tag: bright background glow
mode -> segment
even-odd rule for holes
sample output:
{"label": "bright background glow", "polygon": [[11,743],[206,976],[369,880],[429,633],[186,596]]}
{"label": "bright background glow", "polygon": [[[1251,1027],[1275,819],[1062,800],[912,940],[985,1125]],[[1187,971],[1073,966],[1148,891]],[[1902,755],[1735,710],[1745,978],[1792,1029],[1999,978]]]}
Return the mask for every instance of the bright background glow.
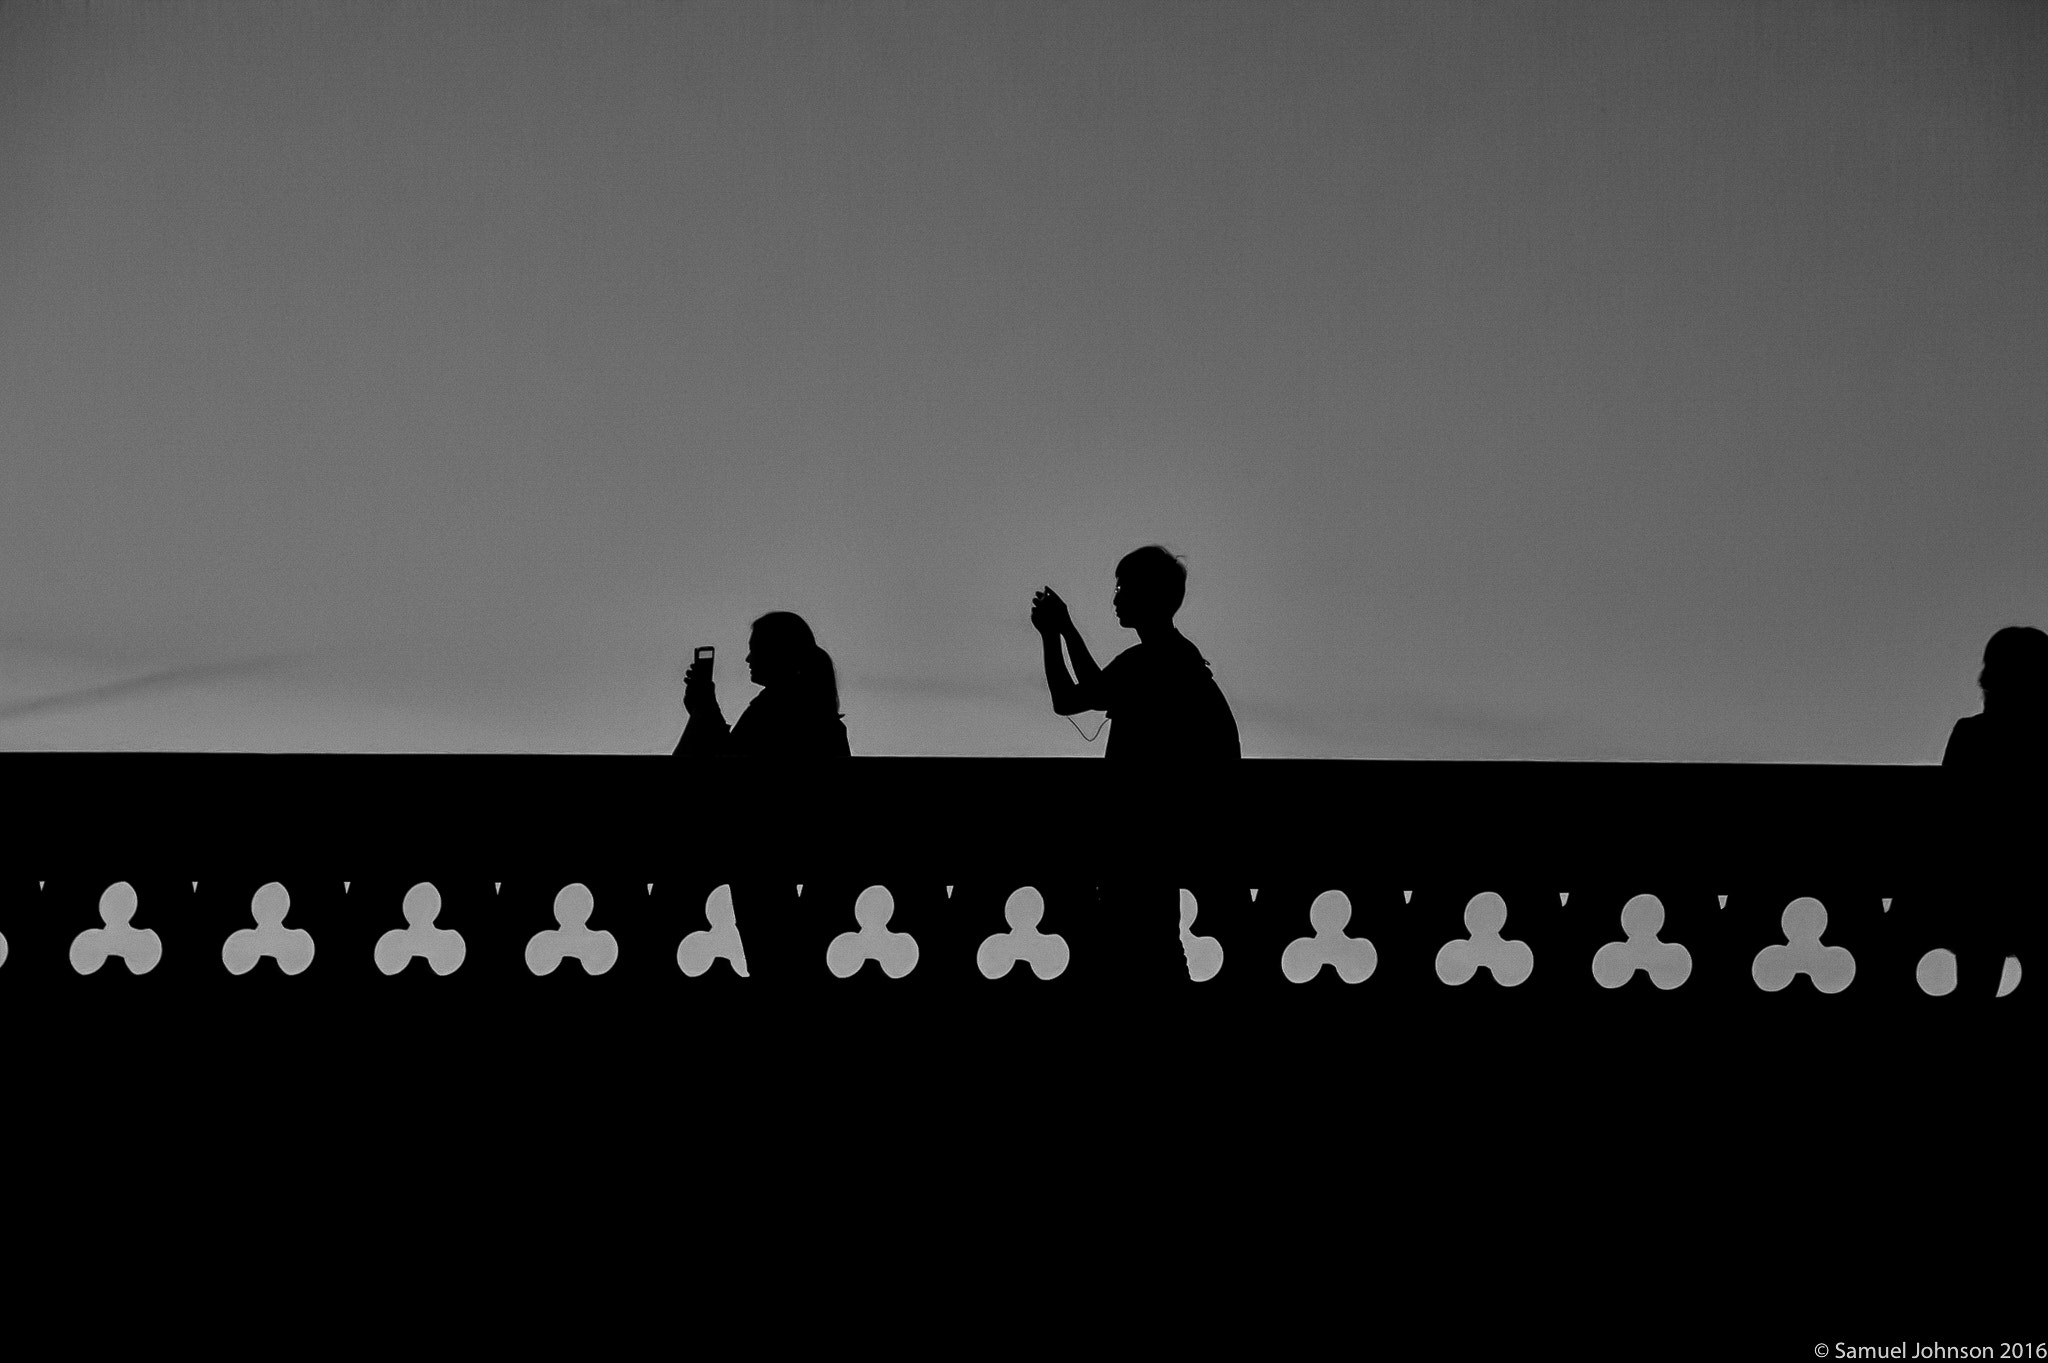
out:
{"label": "bright background glow", "polygon": [[729,717],[744,705],[745,625],[768,608],[804,613],[837,660],[856,753],[1088,753],[1047,704],[1026,606],[1041,582],[1065,593],[1101,662],[1131,642],[1108,613],[1115,559],[1152,540],[1187,554],[1194,578],[1181,625],[1213,661],[1254,755],[1928,761],[1975,699],[1976,656],[1994,627],[2043,620],[2048,573],[2048,67],[2042,8],[1989,5],[1465,6],[1421,5],[188,5],[0,7],[0,748],[667,751],[681,726],[679,670],[691,644],[716,643]]}

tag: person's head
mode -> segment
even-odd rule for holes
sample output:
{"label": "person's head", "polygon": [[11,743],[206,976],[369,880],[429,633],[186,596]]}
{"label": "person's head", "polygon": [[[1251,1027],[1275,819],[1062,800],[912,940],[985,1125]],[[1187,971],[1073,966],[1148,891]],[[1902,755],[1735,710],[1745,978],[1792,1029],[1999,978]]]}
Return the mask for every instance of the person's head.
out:
{"label": "person's head", "polygon": [[1986,644],[1979,682],[1987,709],[2029,711],[2038,715],[2048,708],[2048,634],[2034,627],[2014,626],[1998,630]]}
{"label": "person's head", "polygon": [[1184,562],[1160,545],[1147,545],[1128,554],[1117,564],[1114,609],[1119,624],[1135,629],[1169,623],[1184,601],[1187,573]]}
{"label": "person's head", "polygon": [[798,615],[782,610],[762,615],[753,623],[747,660],[750,678],[759,685],[813,700],[836,716],[839,711],[836,670],[828,654],[818,646],[808,624]]}

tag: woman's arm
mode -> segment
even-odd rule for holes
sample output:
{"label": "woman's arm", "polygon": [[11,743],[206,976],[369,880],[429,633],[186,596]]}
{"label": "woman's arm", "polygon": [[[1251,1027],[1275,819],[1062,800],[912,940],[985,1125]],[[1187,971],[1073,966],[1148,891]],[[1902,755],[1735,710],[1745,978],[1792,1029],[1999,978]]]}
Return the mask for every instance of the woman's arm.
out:
{"label": "woman's arm", "polygon": [[677,756],[710,756],[724,753],[729,747],[730,733],[721,714],[714,709],[709,715],[691,715],[673,754]]}
{"label": "woman's arm", "polygon": [[684,703],[690,717],[674,751],[675,756],[708,756],[725,752],[729,745],[730,731],[717,701],[708,660],[692,663],[685,675]]}

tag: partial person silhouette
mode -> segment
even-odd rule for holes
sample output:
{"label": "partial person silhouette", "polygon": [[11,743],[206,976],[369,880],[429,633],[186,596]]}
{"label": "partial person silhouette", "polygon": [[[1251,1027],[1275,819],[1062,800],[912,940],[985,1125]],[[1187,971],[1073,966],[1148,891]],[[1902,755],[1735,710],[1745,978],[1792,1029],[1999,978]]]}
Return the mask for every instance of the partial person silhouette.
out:
{"label": "partial person silhouette", "polygon": [[751,680],[763,689],[729,728],[716,697],[710,658],[692,662],[685,674],[684,705],[690,717],[673,753],[678,756],[739,756],[807,759],[850,756],[850,740],[841,712],[834,665],[800,615],[776,610],[754,620],[747,660]]}
{"label": "partial person silhouette", "polygon": [[[1950,776],[1951,808],[1958,820],[1954,844],[1962,858],[1956,888],[1964,897],[1958,924],[1958,993],[1972,999],[1994,997],[2009,956],[2038,973],[2048,970],[2048,960],[2041,953],[2037,853],[2043,805],[2039,786],[2048,769],[2048,635],[2036,628],[2017,626],[2000,629],[1987,641],[1979,681],[1984,706],[1979,714],[1956,721],[1941,764]],[[2031,996],[2039,996],[2044,983],[2038,979],[2028,988]]]}
{"label": "partial person silhouette", "polygon": [[1239,728],[1203,654],[1172,623],[1185,598],[1187,571],[1184,562],[1159,545],[1147,545],[1128,554],[1117,564],[1113,605],[1118,623],[1137,632],[1140,642],[1115,657],[1107,668],[1098,668],[1072,620],[1067,605],[1049,585],[1035,594],[1029,618],[1041,634],[1045,672],[1055,712],[1066,717],[1089,710],[1106,711],[1110,730],[1104,756],[1127,764],[1232,759],[1241,757]]}

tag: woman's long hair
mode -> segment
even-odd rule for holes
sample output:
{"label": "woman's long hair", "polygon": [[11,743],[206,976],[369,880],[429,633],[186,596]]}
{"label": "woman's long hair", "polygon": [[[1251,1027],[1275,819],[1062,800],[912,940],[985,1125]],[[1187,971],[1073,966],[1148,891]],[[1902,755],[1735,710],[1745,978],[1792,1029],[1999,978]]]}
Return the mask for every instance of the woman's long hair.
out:
{"label": "woman's long hair", "polygon": [[774,611],[763,615],[752,623],[755,645],[788,661],[791,670],[786,685],[805,708],[814,708],[834,718],[840,718],[840,704],[834,665],[829,655],[818,645],[808,624],[794,612]]}

